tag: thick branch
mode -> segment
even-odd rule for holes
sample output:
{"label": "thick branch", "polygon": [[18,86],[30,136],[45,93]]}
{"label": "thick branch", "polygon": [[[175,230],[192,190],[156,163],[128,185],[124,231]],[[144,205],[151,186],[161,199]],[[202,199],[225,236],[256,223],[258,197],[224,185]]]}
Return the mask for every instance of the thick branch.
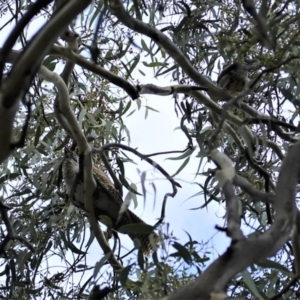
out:
{"label": "thick branch", "polygon": [[281,248],[288,239],[296,219],[295,193],[300,165],[300,158],[299,154],[300,148],[300,142],[291,147],[286,157],[283,162],[280,172],[276,189],[276,195],[274,199],[274,205],[276,213],[272,226],[263,234],[255,233],[231,245],[223,255],[219,258],[197,279],[193,282],[179,289],[166,298],[167,300],[192,299],[200,300],[208,299],[214,293],[219,293],[224,292],[229,281],[237,274],[243,270],[248,266],[256,262],[260,259],[273,255]]}
{"label": "thick branch", "polygon": [[106,79],[126,91],[133,100],[138,98],[139,96],[137,89],[127,81],[111,72],[107,71],[106,69],[83,57],[79,55],[70,49],[54,45],[51,50],[50,53],[53,55],[65,56],[64,57],[86,69],[91,71]]}
{"label": "thick branch", "polygon": [[8,75],[6,80],[1,84],[0,97],[0,119],[2,123],[0,134],[0,142],[1,146],[0,153],[0,163],[4,161],[10,154],[11,150],[12,129],[15,116],[19,106],[19,102],[30,85],[33,77],[37,71],[43,58],[62,30],[62,28],[68,25],[75,17],[79,13],[87,7],[90,1],[73,0],[75,1],[69,1],[69,3],[47,23],[43,27],[33,38],[17,61],[15,63],[11,71]]}
{"label": "thick branch", "polygon": [[[58,93],[55,99],[54,104],[54,113],[56,118],[62,127],[67,133],[73,139],[71,130],[68,123],[60,110],[60,106],[59,101],[60,97]],[[66,40],[67,44],[68,44],[69,48],[76,52],[77,52],[78,48],[78,41],[77,43],[78,36],[75,34],[67,30],[61,38],[65,40]],[[72,71],[73,71],[75,64],[75,63],[69,60],[67,60],[66,64],[63,71],[61,75],[60,75],[66,85],[68,85]]]}
{"label": "thick branch", "polygon": [[109,0],[109,7],[111,12],[126,26],[131,29],[135,32],[138,32],[149,37],[160,46],[164,48],[166,51],[184,71],[185,73],[199,85],[208,89],[207,92],[212,96],[220,97],[224,98],[224,91],[215,86],[211,81],[204,76],[199,73],[192,65],[189,61],[173,42],[165,35],[159,30],[145,23],[130,16],[124,7],[121,0]]}
{"label": "thick branch", "polygon": [[94,209],[93,195],[96,188],[96,184],[94,180],[92,172],[91,149],[78,123],[74,114],[71,109],[69,96],[67,87],[63,79],[57,74],[49,70],[45,67],[41,66],[39,74],[46,80],[54,83],[58,91],[59,101],[59,108],[69,126],[71,133],[77,144],[80,153],[84,153],[84,182],[85,192],[84,201],[89,222],[92,229],[100,246],[106,255],[108,260],[113,268],[117,271],[123,268],[122,266],[113,254],[111,249],[105,238],[97,220]]}
{"label": "thick branch", "polygon": [[11,107],[18,102],[20,96],[21,98],[25,91],[30,85],[32,79],[38,69],[41,62],[44,57],[57,38],[62,32],[63,28],[71,23],[74,18],[89,5],[89,1],[73,0],[75,1],[70,1],[47,23],[43,26],[41,30],[36,34],[28,45],[24,50],[22,56],[17,60],[7,78],[1,88],[3,92],[3,105],[7,108]]}

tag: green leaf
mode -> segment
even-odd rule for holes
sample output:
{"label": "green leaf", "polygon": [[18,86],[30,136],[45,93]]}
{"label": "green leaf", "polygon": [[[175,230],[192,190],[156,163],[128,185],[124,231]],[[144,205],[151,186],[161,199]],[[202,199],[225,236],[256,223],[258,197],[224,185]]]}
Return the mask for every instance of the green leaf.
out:
{"label": "green leaf", "polygon": [[130,191],[138,195],[143,196],[143,195],[139,193],[134,189],[130,186],[125,178],[122,174],[119,174],[119,179],[124,186]]}
{"label": "green leaf", "polygon": [[268,259],[264,259],[257,262],[256,265],[257,265],[264,268],[272,268],[284,273],[288,276],[291,277],[293,277],[293,274],[284,266],[274,261],[272,261]]}
{"label": "green leaf", "polygon": [[148,62],[143,62],[144,66],[149,67],[155,67],[166,66],[166,64],[164,63],[156,62],[146,63]]}
{"label": "green leaf", "polygon": [[141,39],[141,45],[143,49],[144,50],[149,53],[151,52],[148,47],[144,40],[145,39]]}
{"label": "green leaf", "polygon": [[171,177],[174,177],[180,173],[185,167],[188,163],[190,159],[190,157],[188,157],[182,164],[179,168]]}
{"label": "green leaf", "polygon": [[39,139],[42,133],[41,126],[38,126],[36,130],[34,142],[34,146],[38,146],[37,145],[39,141]]}
{"label": "green leaf", "polygon": [[200,169],[204,159],[202,156],[201,159],[199,161],[198,167],[196,172],[195,175],[194,179],[196,179],[196,178],[200,171]]}
{"label": "green leaf", "polygon": [[145,105],[146,108],[152,111],[157,112],[159,113],[160,111],[153,108],[149,106]]}
{"label": "green leaf", "polygon": [[125,175],[125,171],[123,161],[118,157],[117,157],[116,161],[119,168],[120,172],[124,178]]}
{"label": "green leaf", "polygon": [[98,261],[95,265],[93,274],[93,278],[96,278],[101,268],[106,262],[110,256],[111,254],[112,253],[108,253],[102,257],[99,262]]}
{"label": "green leaf", "polygon": [[99,221],[105,225],[110,229],[114,226],[113,225],[112,221],[108,216],[104,215],[98,215],[97,217]]}
{"label": "green leaf", "polygon": [[128,69],[128,65],[126,64],[122,61],[120,61],[120,62],[125,70],[126,70],[126,80],[128,78],[130,74],[130,70]]}
{"label": "green leaf", "polygon": [[191,264],[192,262],[192,258],[188,250],[182,245],[177,242],[175,242],[171,245],[179,252],[171,254],[170,256],[174,256],[181,257],[186,263]]}
{"label": "green leaf", "polygon": [[81,90],[85,93],[87,92],[87,89],[86,85],[79,81],[76,81],[76,83]]}
{"label": "green leaf", "polygon": [[86,244],[86,248],[88,249],[94,240],[95,236],[93,231],[91,228],[90,232],[90,236],[88,242]]}
{"label": "green leaf", "polygon": [[128,78],[131,74],[136,68],[136,67],[140,60],[140,55],[138,54],[137,56],[133,58],[133,62],[130,66],[129,71],[128,69],[128,74],[126,74],[125,79],[127,80]]}
{"label": "green leaf", "polygon": [[284,88],[279,87],[279,89],[282,94],[286,99],[291,101],[292,103],[294,99],[295,98],[293,94],[288,90]]}
{"label": "green leaf", "polygon": [[169,73],[177,68],[176,65],[172,65],[171,67],[166,69],[165,66],[162,67],[158,69],[158,71],[156,73],[156,77],[164,75]]}
{"label": "green leaf", "polygon": [[204,192],[205,207],[208,203],[207,198],[207,194],[210,194],[208,188],[209,182],[212,180],[213,176],[211,175],[209,175],[206,179],[203,187],[200,185],[202,188]]}
{"label": "green leaf", "polygon": [[164,159],[166,160],[180,160],[190,156],[194,151],[195,149],[195,147],[191,148],[193,149],[189,149],[181,155],[177,157],[169,158]]}
{"label": "green leaf", "polygon": [[130,109],[131,105],[132,102],[130,101],[129,100],[124,110],[120,113],[120,117],[123,115]]}
{"label": "green leaf", "polygon": [[57,60],[57,58],[53,56],[49,55],[51,56],[49,56],[44,60],[42,64],[48,69],[51,71],[55,71],[54,70],[56,66],[56,62],[53,62]]}
{"label": "green leaf", "polygon": [[139,73],[144,76],[146,76],[146,75],[142,70],[138,69]]}
{"label": "green leaf", "polygon": [[0,178],[0,184],[1,184],[6,181],[9,180],[13,180],[21,175],[18,173],[11,173],[6,175],[5,175],[1,177]]}
{"label": "green leaf", "polygon": [[80,127],[81,129],[82,127],[82,123],[87,112],[86,109],[82,109],[79,115],[78,120]]}
{"label": "green leaf", "polygon": [[66,244],[70,250],[74,253],[82,255],[86,255],[87,254],[86,252],[79,249],[71,242],[67,241]]}
{"label": "green leaf", "polygon": [[[99,2],[99,7],[96,8],[98,9],[95,9],[93,14],[91,18],[90,19],[89,26],[87,27],[91,28],[95,20],[96,19],[100,12],[103,8],[101,8],[101,4]],[[94,3],[93,1],[90,8],[90,12],[87,14],[89,15],[91,14],[94,7]]]}
{"label": "green leaf", "polygon": [[[131,193],[131,197],[134,203],[134,207],[135,209],[138,205],[137,197],[136,195],[138,194],[130,192]],[[133,183],[131,183],[131,188],[136,191],[137,191],[137,186]]]}
{"label": "green leaf", "polygon": [[131,265],[129,265],[122,270],[119,276],[119,280],[122,286],[125,287],[128,280],[129,273],[133,265],[132,263]]}
{"label": "green leaf", "polygon": [[259,300],[264,300],[264,299],[259,292],[257,288],[257,286],[251,277],[248,271],[246,270],[241,273],[244,281],[246,285],[252,294]]}
{"label": "green leaf", "polygon": [[51,248],[53,246],[53,242],[51,241],[49,241],[48,245],[46,247],[43,252],[46,254]]}

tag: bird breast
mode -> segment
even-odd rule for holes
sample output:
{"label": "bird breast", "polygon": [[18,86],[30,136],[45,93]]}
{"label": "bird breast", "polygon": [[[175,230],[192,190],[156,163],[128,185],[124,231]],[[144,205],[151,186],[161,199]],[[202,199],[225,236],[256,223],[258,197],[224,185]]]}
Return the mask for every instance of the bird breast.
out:
{"label": "bird breast", "polygon": [[71,159],[67,158],[65,158],[63,162],[63,165],[62,170],[64,179],[66,184],[67,192],[68,193],[70,193],[74,183],[75,183],[76,177],[79,172],[79,167],[77,163]]}

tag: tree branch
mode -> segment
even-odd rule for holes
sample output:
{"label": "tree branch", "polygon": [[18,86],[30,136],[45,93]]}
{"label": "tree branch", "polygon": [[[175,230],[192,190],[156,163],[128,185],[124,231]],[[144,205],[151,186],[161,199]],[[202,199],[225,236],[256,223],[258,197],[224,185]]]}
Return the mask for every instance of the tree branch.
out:
{"label": "tree branch", "polygon": [[261,234],[257,233],[252,234],[247,237],[242,239],[235,243],[232,243],[225,253],[209,266],[195,281],[180,288],[167,297],[166,300],[193,299],[201,300],[208,299],[214,293],[220,293],[224,292],[229,281],[237,274],[260,259],[273,255],[281,248],[288,239],[296,219],[297,210],[295,204],[295,198],[296,188],[300,166],[300,158],[299,154],[300,148],[300,141],[292,146],[282,164],[276,188],[276,195],[274,199],[274,205],[276,213],[274,218],[274,222],[266,232]]}
{"label": "tree branch", "polygon": [[63,79],[57,74],[49,70],[45,67],[41,66],[39,74],[46,80],[54,83],[58,91],[59,101],[59,109],[68,123],[72,136],[75,140],[80,153],[84,155],[83,171],[84,177],[84,185],[85,189],[84,200],[86,210],[89,222],[99,244],[105,254],[107,259],[116,272],[123,268],[114,255],[102,232],[95,214],[94,208],[93,195],[96,188],[96,183],[93,177],[92,170],[91,149],[78,123],[74,114],[71,109],[69,96],[67,87]]}
{"label": "tree branch", "polygon": [[12,129],[16,113],[18,109],[20,100],[24,96],[32,81],[33,76],[35,75],[43,58],[62,30],[66,26],[73,20],[75,16],[87,7],[90,1],[73,0],[75,1],[71,1],[48,22],[42,28],[32,39],[21,55],[14,64],[6,79],[2,82],[0,92],[0,117],[1,123],[0,140],[1,147],[0,152],[0,163],[4,161],[10,154],[11,150]]}
{"label": "tree branch", "polygon": [[206,88],[209,95],[214,96],[220,97],[224,98],[224,91],[214,85],[211,81],[201,74],[196,70],[185,56],[171,40],[159,30],[145,23],[130,16],[128,12],[125,9],[121,0],[109,0],[109,8],[112,14],[113,14],[126,26],[136,32],[140,33],[149,37],[160,46],[164,48],[166,51],[175,61],[191,79],[199,85]]}

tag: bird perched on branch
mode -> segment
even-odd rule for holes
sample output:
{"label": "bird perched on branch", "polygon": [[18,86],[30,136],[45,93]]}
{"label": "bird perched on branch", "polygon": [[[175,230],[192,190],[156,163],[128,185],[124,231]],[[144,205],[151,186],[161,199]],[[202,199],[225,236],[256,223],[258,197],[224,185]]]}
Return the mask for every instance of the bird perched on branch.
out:
{"label": "bird perched on branch", "polygon": [[[121,226],[129,224],[145,224],[145,222],[138,217],[132,212],[130,210],[126,210],[120,217],[119,214],[123,201],[119,192],[115,187],[107,175],[99,168],[93,166],[93,173],[97,186],[93,196],[95,214],[98,220],[100,220],[100,216],[106,216],[111,220],[113,229],[118,230]],[[67,192],[73,204],[78,207],[84,210],[84,187],[83,178],[78,174],[84,170],[79,170],[79,158],[76,153],[66,148],[62,166],[63,177],[65,181]],[[149,239],[150,234],[151,234],[157,243],[159,239],[156,233],[152,232],[152,233],[128,234],[132,240],[139,239],[143,253],[148,254],[153,250]]]}
{"label": "bird perched on branch", "polygon": [[249,73],[257,68],[260,64],[255,60],[245,59],[240,62],[236,62],[228,66],[220,73],[218,77],[217,84],[220,88],[227,90],[229,94],[234,95],[242,91],[246,86],[249,81]]}

